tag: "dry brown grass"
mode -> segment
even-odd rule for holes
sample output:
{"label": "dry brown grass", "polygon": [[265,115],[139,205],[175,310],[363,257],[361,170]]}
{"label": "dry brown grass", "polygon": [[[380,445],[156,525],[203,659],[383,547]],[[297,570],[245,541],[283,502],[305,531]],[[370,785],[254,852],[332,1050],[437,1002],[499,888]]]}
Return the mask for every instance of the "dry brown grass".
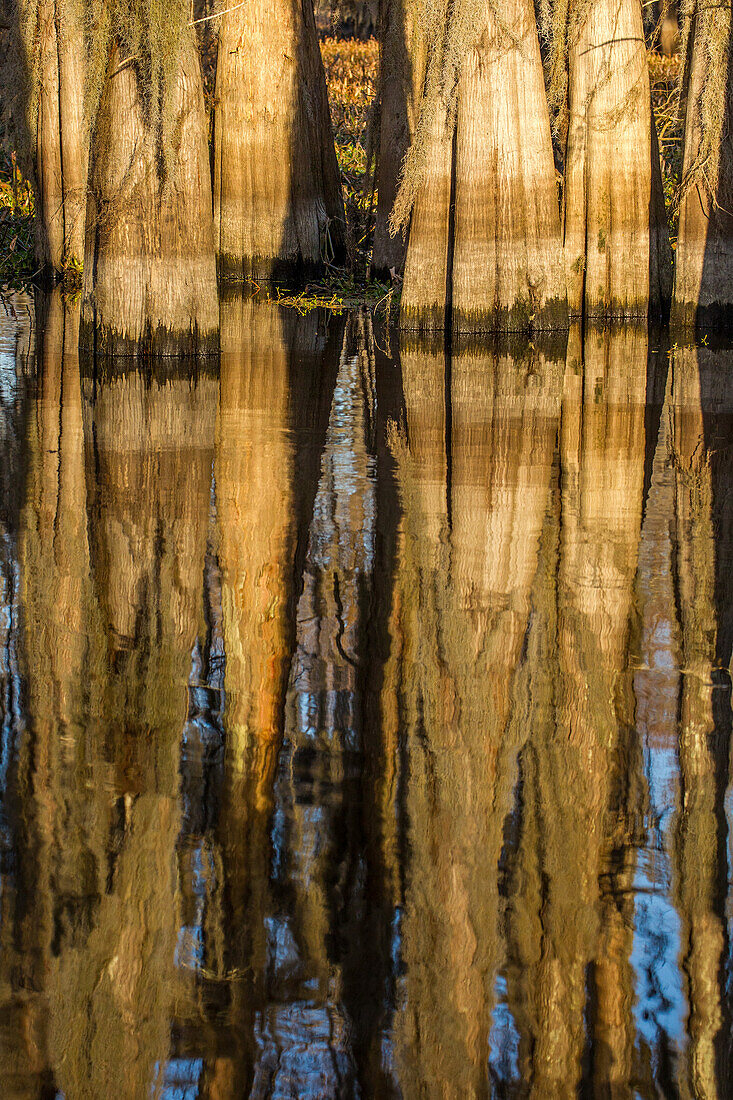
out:
{"label": "dry brown grass", "polygon": [[372,109],[377,94],[379,55],[378,41],[372,38],[365,41],[326,38],[321,41],[321,50],[325,69],[337,156],[341,174],[347,218],[352,238],[352,268],[355,274],[363,276],[369,264],[374,224],[374,204],[368,183],[369,132]]}
{"label": "dry brown grass", "polygon": [[658,131],[663,185],[669,222],[672,247],[676,248],[678,218],[677,197],[682,175],[684,130],[684,121],[679,111],[678,94],[681,60],[679,56],[668,57],[651,50],[648,55],[653,107]]}

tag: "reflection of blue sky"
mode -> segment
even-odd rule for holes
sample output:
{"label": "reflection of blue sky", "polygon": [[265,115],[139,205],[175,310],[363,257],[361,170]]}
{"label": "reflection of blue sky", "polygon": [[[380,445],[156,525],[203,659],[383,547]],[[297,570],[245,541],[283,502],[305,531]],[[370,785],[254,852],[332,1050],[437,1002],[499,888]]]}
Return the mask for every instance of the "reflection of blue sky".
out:
{"label": "reflection of blue sky", "polygon": [[682,1045],[687,1010],[679,963],[680,941],[680,922],[678,914],[668,898],[665,880],[659,883],[655,868],[649,876],[647,870],[655,861],[654,853],[644,852],[640,856],[634,883],[636,893],[634,934],[631,961],[636,977],[636,1000],[634,1012],[637,1029],[653,1050],[657,1048],[663,1035],[667,1036],[679,1051]]}
{"label": "reflection of blue sky", "polygon": [[9,338],[0,328],[0,405],[9,406],[15,401],[17,386],[16,360],[15,356],[16,346],[15,338]]}
{"label": "reflection of blue sky", "polygon": [[150,1091],[151,1096],[158,1100],[195,1100],[199,1095],[199,1081],[203,1068],[203,1060],[196,1058],[183,1058],[179,1057],[170,1059],[162,1067],[157,1063]]}
{"label": "reflection of blue sky", "polygon": [[361,738],[357,667],[361,604],[373,570],[376,511],[375,462],[366,447],[366,404],[359,358],[342,357],[331,408],[309,535],[302,595],[298,606],[296,648],[291,668],[286,735],[279,763],[272,831],[273,879],[295,893],[294,915],[279,914],[267,919],[269,974],[274,994],[257,1024],[259,1053],[252,1095],[277,1098],[335,1096],[354,1076],[349,1017],[340,995],[340,967],[323,935],[330,937],[328,880],[335,850],[341,841],[335,824],[345,807],[344,783],[360,768]]}
{"label": "reflection of blue sky", "polygon": [[504,975],[497,975],[494,991],[494,1004],[489,1041],[489,1066],[492,1079],[505,1083],[519,1079],[519,1034],[511,1011],[507,1003],[507,985]]}
{"label": "reflection of blue sky", "polygon": [[[18,610],[16,598],[19,588],[19,577],[14,537],[0,522],[0,810],[0,921],[1,923],[6,861],[3,854],[12,847],[3,801],[16,736],[21,718],[20,710],[21,688],[17,650]],[[14,464],[11,457],[11,449],[18,449],[19,441],[13,421],[18,414],[17,406],[19,397],[18,376],[22,364],[16,362],[19,326],[5,303],[0,302],[0,445],[3,463],[12,480]],[[20,493],[20,486],[11,483],[7,488]]]}
{"label": "reflection of blue sky", "polygon": [[649,1047],[655,1072],[661,1068],[657,1063],[667,1050],[680,1054],[684,1046],[687,1003],[680,963],[681,921],[673,901],[673,831],[679,795],[678,718],[681,662],[672,571],[673,564],[670,522],[674,512],[674,492],[671,463],[667,461],[670,445],[668,420],[663,416],[640,546],[638,576],[643,618],[639,668],[634,676],[637,728],[643,751],[643,762],[648,798],[644,846],[638,850],[634,881],[634,934],[630,961],[635,975],[634,1017],[638,1039]]}

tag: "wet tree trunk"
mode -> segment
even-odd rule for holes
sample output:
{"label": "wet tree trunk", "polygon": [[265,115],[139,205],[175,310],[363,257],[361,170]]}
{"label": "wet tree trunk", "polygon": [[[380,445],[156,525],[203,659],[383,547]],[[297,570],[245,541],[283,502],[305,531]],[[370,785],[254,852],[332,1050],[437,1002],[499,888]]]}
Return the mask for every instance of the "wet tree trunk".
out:
{"label": "wet tree trunk", "polygon": [[160,139],[147,121],[135,66],[114,50],[94,132],[85,256],[82,344],[104,355],[171,355],[212,352],[218,349],[218,304],[211,208],[211,181],[200,63],[192,33],[186,32],[182,41],[177,80],[172,90],[172,149],[165,165]]}
{"label": "wet tree trunk", "polygon": [[449,112],[440,107],[435,120],[435,140],[429,153],[426,174],[413,213],[405,270],[401,323],[404,328],[427,331],[441,327],[449,316],[456,332],[529,331],[563,327],[567,321],[565,282],[562,269],[559,209],[548,112],[533,4],[528,0],[509,0],[503,18],[513,37],[509,39],[489,10],[480,39],[465,61],[459,86],[457,118],[454,130]]}
{"label": "wet tree trunk", "polygon": [[630,319],[662,316],[671,296],[671,260],[655,123],[653,117],[640,0],[598,0],[590,8],[586,22],[570,53],[569,123],[565,170],[564,239],[568,272],[569,301],[572,312],[592,318]]}
{"label": "wet tree trunk", "polygon": [[217,78],[214,136],[214,219],[220,276],[229,279],[266,278],[321,270],[326,262],[342,262],[345,254],[345,215],[330,119],[326,86],[311,4],[304,0],[277,0],[274,6],[258,0],[233,9],[221,17]]}
{"label": "wet tree trunk", "polygon": [[38,212],[38,251],[40,264],[58,273],[81,264],[84,254],[85,209],[89,146],[83,115],[85,59],[83,23],[67,0],[40,0],[33,11],[20,6],[21,36],[27,52],[26,63],[38,85],[29,118],[30,142],[34,159]]}
{"label": "wet tree trunk", "polygon": [[[706,21],[694,16],[689,39],[690,63],[687,91],[683,179],[694,177],[681,203],[676,264],[673,321],[687,325],[721,322],[733,306],[733,143],[730,132],[733,115],[733,84],[730,73],[711,114],[719,119],[719,131],[712,136],[720,165],[717,182],[711,182],[708,163],[700,163],[703,140],[702,108],[706,85],[710,79],[707,38],[712,27],[712,19],[709,14]],[[720,16],[727,21],[729,38],[733,29],[729,10]]]}

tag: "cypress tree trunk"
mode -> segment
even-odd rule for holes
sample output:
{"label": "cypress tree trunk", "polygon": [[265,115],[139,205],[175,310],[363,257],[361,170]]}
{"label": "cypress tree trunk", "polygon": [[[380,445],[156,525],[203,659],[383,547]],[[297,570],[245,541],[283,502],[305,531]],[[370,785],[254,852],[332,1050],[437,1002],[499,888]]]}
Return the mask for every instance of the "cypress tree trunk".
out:
{"label": "cypress tree trunk", "polygon": [[431,129],[426,160],[425,175],[412,213],[400,312],[400,324],[403,329],[427,333],[444,329],[449,316],[450,270],[452,255],[451,224],[451,201],[453,182],[453,129],[448,111],[441,105],[436,112]]}
{"label": "cypress tree trunk", "polygon": [[31,3],[17,3],[18,30],[27,68],[31,92],[27,121],[34,164],[38,218],[38,259],[44,266],[59,272],[81,263],[84,253],[86,194],[89,146],[83,119],[83,105],[85,74],[85,53],[83,25],[77,10],[68,0],[37,0]]}
{"label": "cypress tree trunk", "polygon": [[671,296],[671,261],[656,131],[652,109],[640,0],[595,0],[570,54],[569,123],[565,170],[564,237],[568,274],[569,301],[572,312],[592,318],[609,317],[619,319],[661,317]]}
{"label": "cypress tree trunk", "polygon": [[94,132],[87,225],[81,343],[103,355],[164,355],[214,352],[218,347],[218,304],[212,223],[210,169],[200,63],[192,32],[184,30],[175,81],[169,92],[172,121],[171,149],[165,158],[162,140],[148,120],[134,60],[123,59],[114,48]]}
{"label": "cypress tree trunk", "polygon": [[439,106],[435,121],[435,140],[428,154],[428,164],[412,217],[400,321],[404,328],[423,330],[439,328],[450,314],[454,330],[461,332],[528,331],[563,327],[567,321],[565,282],[561,262],[559,210],[549,120],[533,4],[528,0],[508,0],[502,13],[511,38],[488,9],[480,38],[465,60],[458,88],[457,124],[451,134],[450,112]]}
{"label": "cypress tree trunk", "polygon": [[390,234],[389,220],[398,188],[399,174],[417,122],[416,113],[424,67],[418,54],[412,16],[406,0],[382,0],[380,16],[380,94],[379,142],[376,173],[377,201],[372,260],[372,276],[381,279],[389,278],[392,271],[400,275],[404,267],[406,244],[403,234]]}
{"label": "cypress tree trunk", "polygon": [[263,0],[255,0],[230,11],[221,17],[214,136],[214,217],[220,276],[230,279],[262,278],[321,269],[326,261],[342,262],[345,254],[345,219],[338,166],[335,153],[325,80],[311,3],[294,0],[277,0],[274,7]]}
{"label": "cypress tree trunk", "polygon": [[[694,15],[688,41],[688,70],[683,180],[690,181],[681,204],[676,262],[673,321],[688,325],[720,322],[733,306],[733,145],[730,134],[733,111],[733,86],[730,76],[730,61],[724,84],[710,72],[709,52],[711,31],[720,30],[714,21],[716,17],[727,25],[722,28],[731,41],[731,13],[721,5],[720,14]],[[719,163],[717,178],[711,179],[706,148],[706,136]],[[708,135],[703,134],[704,113],[713,132]],[[710,95],[711,82],[713,86],[713,103],[703,104],[704,98]]]}

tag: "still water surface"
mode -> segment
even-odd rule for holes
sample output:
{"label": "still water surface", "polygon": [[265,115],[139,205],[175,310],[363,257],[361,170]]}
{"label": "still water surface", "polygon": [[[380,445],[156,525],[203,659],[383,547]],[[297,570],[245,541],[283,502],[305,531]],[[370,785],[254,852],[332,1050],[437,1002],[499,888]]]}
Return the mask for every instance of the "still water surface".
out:
{"label": "still water surface", "polygon": [[75,355],[78,306],[13,298],[0,305],[0,1087],[3,1098],[230,1100],[237,1098],[729,1097],[733,991],[730,666],[733,622],[733,351],[705,346],[668,349],[632,328],[532,346],[416,344],[374,334],[369,317],[305,316],[235,298],[223,302],[220,365],[95,368]]}

